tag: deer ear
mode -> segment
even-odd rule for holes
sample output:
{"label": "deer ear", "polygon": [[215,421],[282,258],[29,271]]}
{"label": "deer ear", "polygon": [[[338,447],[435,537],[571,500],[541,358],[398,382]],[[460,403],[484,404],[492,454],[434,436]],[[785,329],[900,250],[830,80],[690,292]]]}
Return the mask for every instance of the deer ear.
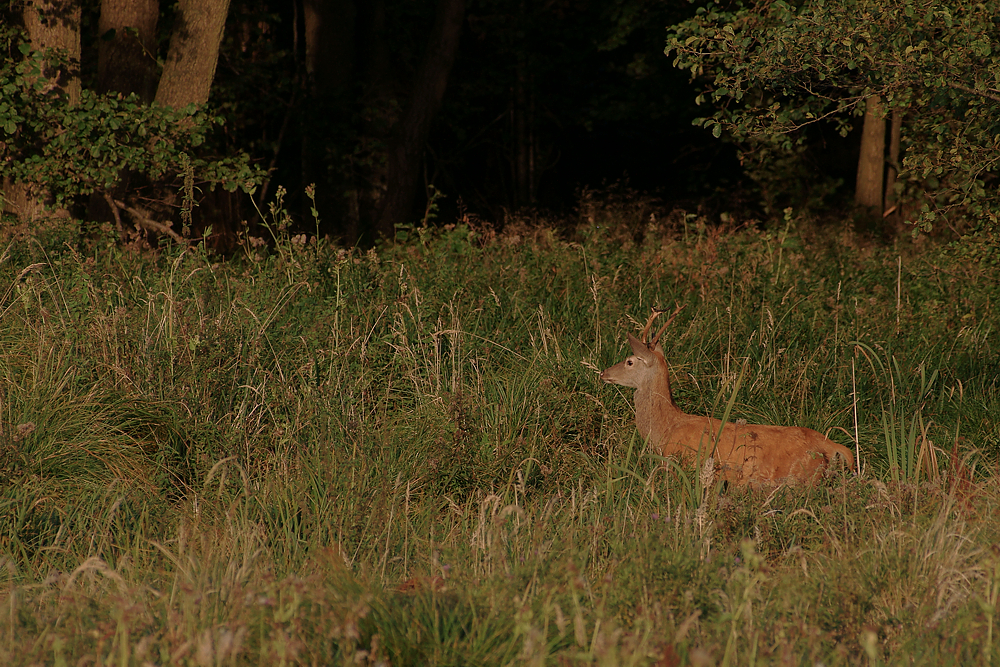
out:
{"label": "deer ear", "polygon": [[641,359],[646,363],[650,363],[651,357],[651,353],[647,345],[630,333],[628,335],[629,343],[635,356],[639,357]]}

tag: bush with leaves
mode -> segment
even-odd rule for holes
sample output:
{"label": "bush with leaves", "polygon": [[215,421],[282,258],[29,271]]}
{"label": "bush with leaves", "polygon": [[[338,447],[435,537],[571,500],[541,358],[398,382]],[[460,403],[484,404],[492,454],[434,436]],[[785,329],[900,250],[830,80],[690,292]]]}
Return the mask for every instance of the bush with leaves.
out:
{"label": "bush with leaves", "polygon": [[964,215],[995,226],[1000,205],[994,183],[1000,154],[1000,50],[994,49],[991,34],[1000,18],[1000,1],[988,0],[982,3],[872,0],[846,0],[842,2],[759,0],[749,3],[710,3],[698,8],[695,16],[668,29],[666,54],[674,54],[674,66],[689,71],[702,87],[697,102],[715,105],[713,114],[695,121],[719,137],[724,132],[748,149],[767,147],[771,154],[793,152],[805,139],[804,129],[813,123],[830,122],[844,137],[851,129],[852,118],[864,114],[866,100],[878,95],[888,112],[904,113],[902,174],[911,197],[922,199],[918,222],[926,231],[941,217]]}
{"label": "bush with leaves", "polygon": [[[18,50],[23,58],[7,58],[0,66],[0,175],[5,182],[27,184],[37,192],[46,192],[55,205],[64,206],[76,198],[96,193],[107,201],[116,215],[120,207],[137,214],[136,209],[121,201],[120,187],[125,174],[146,182],[167,184],[170,190],[185,189],[185,197],[192,198],[195,186],[222,187],[228,191],[252,191],[262,180],[262,171],[242,152],[230,157],[206,157],[205,143],[214,127],[222,123],[221,119],[193,105],[180,109],[143,103],[136,95],[100,94],[84,89],[75,105],[47,74],[65,64],[58,52],[33,50],[16,29],[0,28],[0,48],[9,54]],[[168,231],[170,222],[136,221],[158,225],[160,231]]]}

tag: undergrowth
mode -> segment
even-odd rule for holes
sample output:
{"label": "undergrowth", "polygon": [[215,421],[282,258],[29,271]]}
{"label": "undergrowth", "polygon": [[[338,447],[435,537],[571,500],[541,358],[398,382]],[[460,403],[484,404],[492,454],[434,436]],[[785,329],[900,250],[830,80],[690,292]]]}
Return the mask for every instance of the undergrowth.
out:
{"label": "undergrowth", "polygon": [[[80,239],[11,241],[0,257],[0,557],[6,585],[0,611],[0,660],[5,664],[539,664],[996,663],[1000,476],[996,266],[967,261],[980,251],[971,245],[876,245],[792,220],[776,231],[714,229],[691,215],[620,226],[592,206],[569,238],[541,225],[509,225],[503,235],[464,226],[414,230],[408,242],[365,252],[302,236],[244,240],[244,252],[223,262],[197,246],[143,252]],[[700,472],[664,465],[634,433],[630,393],[599,383],[598,372],[625,356],[626,340],[653,307],[684,306],[663,340],[678,402],[686,412],[719,415],[736,392],[730,419],[809,426],[860,452],[861,475],[837,475],[815,488],[739,489],[696,483]]]}

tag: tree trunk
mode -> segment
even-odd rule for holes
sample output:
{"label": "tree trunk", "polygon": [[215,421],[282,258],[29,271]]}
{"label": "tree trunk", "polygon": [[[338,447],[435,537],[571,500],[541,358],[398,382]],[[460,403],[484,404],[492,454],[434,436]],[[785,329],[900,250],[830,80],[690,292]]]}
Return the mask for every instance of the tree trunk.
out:
{"label": "tree trunk", "polygon": [[[147,104],[153,101],[159,76],[156,31],[159,15],[159,0],[102,0],[98,28],[98,72],[95,91],[102,93],[136,94],[143,103]],[[127,171],[119,174],[116,184],[109,190],[91,193],[87,206],[87,219],[95,221],[114,221],[121,231],[121,223],[111,205],[113,201],[126,199],[126,194],[134,182],[135,175]]]}
{"label": "tree trunk", "polygon": [[529,49],[524,36],[526,32],[526,1],[521,0],[517,19],[519,23],[517,31],[515,77],[514,87],[513,114],[514,155],[512,159],[514,192],[513,205],[515,209],[534,203],[534,164],[533,109],[534,97],[529,62]]}
{"label": "tree trunk", "polygon": [[343,181],[337,182],[344,170],[343,162],[336,161],[341,155],[337,154],[332,165],[328,131],[332,126],[349,126],[353,120],[351,115],[356,94],[350,87],[354,80],[357,10],[354,0],[304,0],[302,6],[305,49],[304,61],[309,100],[302,108],[301,175],[303,185],[316,184],[313,202],[304,197],[301,201],[301,219],[311,222],[313,203],[324,219],[339,221],[338,231],[355,241],[358,231],[358,221],[355,208]]}
{"label": "tree trunk", "polygon": [[413,94],[406,112],[389,145],[388,156],[388,186],[376,227],[377,233],[389,239],[394,237],[395,225],[406,221],[412,212],[423,152],[433,119],[440,107],[458,48],[464,14],[464,0],[438,0],[435,22],[424,58],[416,77]]}
{"label": "tree trunk", "polygon": [[33,50],[41,50],[51,48],[65,51],[69,61],[67,70],[46,73],[52,86],[61,88],[67,95],[71,104],[78,103],[81,91],[81,85],[79,77],[79,67],[81,52],[80,26],[81,14],[80,4],[75,0],[34,0],[27,3],[24,8],[24,21]]}
{"label": "tree trunk", "polygon": [[158,74],[156,58],[156,28],[159,16],[158,0],[102,0],[99,22],[99,38],[97,92],[136,93],[144,103],[149,103],[154,99]]}
{"label": "tree trunk", "polygon": [[[64,51],[68,59],[67,66],[58,70],[44,72],[48,80],[48,89],[60,88],[65,92],[71,105],[79,103],[81,91],[79,68],[81,52],[80,22],[81,18],[81,6],[76,0],[34,0],[26,3],[23,12],[25,27],[34,50],[55,49]],[[46,216],[46,202],[51,199],[48,192],[37,184],[28,182],[14,182],[5,177],[0,187],[0,209],[13,213],[22,221],[32,221]],[[68,217],[66,210],[59,210],[50,214],[57,217]]]}
{"label": "tree trunk", "polygon": [[530,174],[530,156],[531,148],[529,138],[529,126],[528,81],[526,55],[522,53],[517,56],[513,111],[514,117],[515,156],[513,161],[514,169],[514,208],[527,205],[531,199]]}
{"label": "tree trunk", "polygon": [[884,204],[884,214],[888,214],[896,208],[896,197],[895,186],[899,171],[900,163],[901,126],[903,113],[901,109],[895,108],[892,115],[890,134],[890,142]]}
{"label": "tree trunk", "polygon": [[155,97],[156,103],[177,108],[191,104],[202,105],[207,102],[216,69],[219,50],[230,0],[178,0],[178,14],[171,38],[167,57]]}
{"label": "tree trunk", "polygon": [[339,92],[348,87],[352,80],[354,63],[355,47],[354,43],[356,12],[353,0],[304,0],[303,7],[306,48],[305,59],[306,70],[315,93],[322,94]]}
{"label": "tree trunk", "polygon": [[[386,24],[385,0],[366,0],[357,3],[357,17],[356,59],[361,90],[360,108],[372,109],[374,113],[362,113],[361,132],[355,147],[374,152],[376,144],[389,145],[392,128],[398,126],[401,114],[396,105]],[[382,159],[350,159],[347,174],[348,209],[344,226],[345,239],[351,243],[370,240],[377,226],[382,206],[386,200],[388,167]]]}
{"label": "tree trunk", "polygon": [[885,163],[885,124],[880,97],[876,94],[867,98],[862,135],[861,148],[857,172],[855,202],[859,207],[879,211],[883,202],[883,175]]}

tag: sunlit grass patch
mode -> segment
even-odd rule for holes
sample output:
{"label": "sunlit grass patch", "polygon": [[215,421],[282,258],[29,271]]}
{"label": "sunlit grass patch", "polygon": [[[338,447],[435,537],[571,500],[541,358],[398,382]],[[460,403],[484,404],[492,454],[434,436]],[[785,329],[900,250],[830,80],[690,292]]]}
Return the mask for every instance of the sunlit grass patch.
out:
{"label": "sunlit grass patch", "polygon": [[[412,243],[370,252],[282,240],[222,263],[195,248],[142,256],[117,250],[15,248],[0,263],[0,429],[3,527],[0,531],[0,662],[15,664],[103,661],[107,664],[388,663],[566,663],[643,664],[901,661],[910,654],[963,665],[996,659],[998,432],[996,276],[947,249],[861,246],[814,228],[726,231],[680,216],[652,225],[645,212],[624,232],[588,222],[571,238],[521,225],[491,239],[465,228],[421,231]],[[729,489],[708,472],[658,458],[635,433],[630,391],[600,384],[597,372],[624,357],[624,335],[645,320],[649,306],[684,306],[663,339],[678,401],[687,412],[764,423],[807,425],[860,452],[862,476],[840,470],[812,488]]]}

